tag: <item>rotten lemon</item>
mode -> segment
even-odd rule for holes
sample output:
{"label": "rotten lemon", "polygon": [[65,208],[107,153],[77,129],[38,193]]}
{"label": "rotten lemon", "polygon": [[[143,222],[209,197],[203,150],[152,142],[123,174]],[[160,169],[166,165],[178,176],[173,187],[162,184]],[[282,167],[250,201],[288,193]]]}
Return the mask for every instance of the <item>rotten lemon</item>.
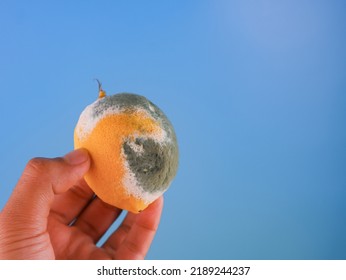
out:
{"label": "rotten lemon", "polygon": [[143,210],[166,191],[169,187],[177,172],[178,166],[178,147],[176,135],[172,124],[161,110],[144,96],[128,93],[121,93],[107,96],[99,82],[99,98],[84,109],[80,116],[74,131],[74,138],[75,148],[86,148],[91,156],[91,166],[85,177],[86,182],[99,198],[107,203],[130,212],[137,213]]}

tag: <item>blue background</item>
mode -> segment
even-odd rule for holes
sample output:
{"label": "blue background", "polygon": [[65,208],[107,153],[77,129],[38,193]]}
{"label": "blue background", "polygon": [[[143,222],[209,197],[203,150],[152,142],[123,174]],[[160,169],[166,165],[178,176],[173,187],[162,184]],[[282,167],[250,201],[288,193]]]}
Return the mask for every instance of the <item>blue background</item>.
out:
{"label": "blue background", "polygon": [[267,0],[232,1],[20,1],[0,0],[0,55],[1,115],[0,208],[4,205],[28,160],[36,156],[53,157],[62,155],[73,149],[73,130],[81,111],[97,98],[97,85],[93,78],[99,78],[108,94],[126,91],[145,95],[164,111],[175,126],[180,146],[180,167],[177,177],[165,197],[165,207],[159,230],[148,255],[148,259],[346,259],[346,16],[346,1]]}

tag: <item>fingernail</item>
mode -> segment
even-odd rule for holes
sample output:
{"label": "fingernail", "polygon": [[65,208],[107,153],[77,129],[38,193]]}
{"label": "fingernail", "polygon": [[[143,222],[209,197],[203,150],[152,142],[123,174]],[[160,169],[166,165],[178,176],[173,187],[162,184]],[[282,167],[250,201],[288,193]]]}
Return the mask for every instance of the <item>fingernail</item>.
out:
{"label": "fingernail", "polygon": [[77,165],[81,164],[85,162],[89,159],[89,155],[86,149],[81,148],[73,151],[65,155],[64,158],[67,163],[71,165]]}

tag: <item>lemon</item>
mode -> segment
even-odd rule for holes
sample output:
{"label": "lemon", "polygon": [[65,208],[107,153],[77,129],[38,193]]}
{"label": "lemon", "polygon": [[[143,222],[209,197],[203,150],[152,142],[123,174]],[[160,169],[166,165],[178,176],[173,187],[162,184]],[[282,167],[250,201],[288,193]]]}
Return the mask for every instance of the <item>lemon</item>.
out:
{"label": "lemon", "polygon": [[143,210],[166,191],[169,187],[177,172],[178,166],[178,147],[176,135],[172,124],[161,110],[153,103],[143,96],[129,93],[123,93],[107,96],[99,83],[99,98],[84,109],[80,116],[74,131],[74,138],[75,148],[86,148],[91,156],[91,166],[85,177],[86,182],[99,198],[105,202],[122,209],[137,213]]}

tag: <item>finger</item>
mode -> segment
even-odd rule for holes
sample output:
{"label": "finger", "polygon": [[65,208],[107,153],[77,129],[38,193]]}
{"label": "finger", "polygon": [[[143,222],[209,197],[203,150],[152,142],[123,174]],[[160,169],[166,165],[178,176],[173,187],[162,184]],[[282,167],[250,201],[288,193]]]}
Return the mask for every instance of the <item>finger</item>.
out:
{"label": "finger", "polygon": [[121,209],[112,206],[107,204],[102,201],[97,197],[96,197],[81,214],[77,219],[74,225],[76,227],[87,235],[91,237],[95,244],[103,235],[112,224],[118,217],[122,211]]}
{"label": "finger", "polygon": [[163,197],[160,197],[147,208],[139,214],[128,213],[123,222],[113,235],[112,234],[103,247],[112,254],[114,259],[144,259],[149,249],[157,230],[159,224],[163,206]]}
{"label": "finger", "polygon": [[91,201],[94,197],[94,193],[87,184],[83,178],[74,185],[69,189],[66,192],[56,195],[52,204],[51,209],[50,215],[56,219],[60,222],[67,225],[71,223],[83,210]]}
{"label": "finger", "polygon": [[29,227],[40,230],[46,229],[47,223],[47,219],[55,194],[62,193],[75,184],[85,173],[89,168],[90,162],[88,154],[86,150],[80,149],[72,152],[61,158],[50,159],[44,158],[35,158],[29,161],[20,179],[2,213],[2,215],[18,223],[23,227]]}
{"label": "finger", "polygon": [[120,225],[111,235],[106,241],[103,245],[104,248],[108,250],[109,248],[114,253],[121,245],[125,239],[131,229],[132,226],[135,222],[137,215],[130,212],[128,212]]}

